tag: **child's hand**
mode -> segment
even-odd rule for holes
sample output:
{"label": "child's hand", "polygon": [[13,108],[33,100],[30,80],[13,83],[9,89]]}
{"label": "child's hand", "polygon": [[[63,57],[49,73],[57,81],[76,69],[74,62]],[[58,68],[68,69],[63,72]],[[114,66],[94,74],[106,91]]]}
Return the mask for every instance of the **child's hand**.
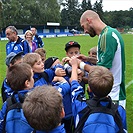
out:
{"label": "child's hand", "polygon": [[68,57],[64,57],[62,60],[63,65],[64,64],[68,62],[69,62],[70,58]]}
{"label": "child's hand", "polygon": [[64,71],[62,68],[56,68],[55,73],[57,76],[61,76],[61,77],[66,75],[65,69]]}
{"label": "child's hand", "polygon": [[78,69],[79,63],[80,65],[81,60],[78,59],[77,56],[74,56],[70,58],[72,59],[69,61],[69,63],[72,67],[72,65],[76,65]]}
{"label": "child's hand", "polygon": [[55,76],[53,80],[55,82],[63,82],[61,83],[66,82],[67,82],[65,79],[65,78],[57,76]]}

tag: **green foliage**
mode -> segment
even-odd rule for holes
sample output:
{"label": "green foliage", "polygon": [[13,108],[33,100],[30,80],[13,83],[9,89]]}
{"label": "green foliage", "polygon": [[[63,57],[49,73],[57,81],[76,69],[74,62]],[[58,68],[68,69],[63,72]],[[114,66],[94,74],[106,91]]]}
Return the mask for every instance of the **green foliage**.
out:
{"label": "green foliage", "polygon": [[[96,1],[92,6],[91,1],[92,0],[83,0],[82,3],[79,3],[78,0],[31,0],[27,1],[23,0],[1,0],[0,5],[0,21],[0,30],[5,27],[9,25],[19,25],[28,24],[32,25],[36,24],[41,25],[41,24],[45,25],[48,22],[56,22],[60,23],[64,26],[74,26],[77,30],[81,29],[79,21],[80,17],[85,10],[91,9],[96,11],[104,22],[109,25],[113,27],[133,27],[133,10],[132,6],[128,11],[119,11],[103,12],[103,3],[102,5],[103,0],[96,0]],[[62,4],[63,8],[60,12],[60,7]]]}
{"label": "green foliage", "polygon": [[128,26],[129,27],[133,27],[133,18],[132,20],[133,14],[133,10],[129,10],[131,11],[116,11],[104,12],[104,17],[105,23],[113,27],[118,28],[116,27],[121,27],[126,28]]}
{"label": "green foliage", "polygon": [[[60,58],[58,59],[62,59],[65,55],[65,52],[64,47],[65,49],[65,45],[68,41],[72,41],[71,40],[79,42],[79,43],[81,46],[81,53],[88,55],[88,52],[90,48],[97,45],[98,37],[96,37],[92,38],[88,36],[76,36],[72,37],[65,37],[47,38],[43,38],[43,40],[45,43],[44,49],[46,50],[47,58],[51,56],[56,56]],[[133,80],[133,42],[132,35],[126,34],[124,34],[122,35],[125,43],[125,47],[126,65],[126,84],[127,86],[129,82]],[[127,116],[128,132],[131,133],[132,133],[133,129],[132,123],[133,117],[133,96],[133,92],[132,88],[133,84],[132,84],[128,86],[126,90],[127,96],[127,108],[126,106]],[[0,41],[0,87],[2,84],[2,82],[5,77],[6,73],[5,56],[5,48],[7,41]],[[2,106],[2,102],[1,101],[0,106]]]}
{"label": "green foliage", "polygon": [[99,0],[99,3],[98,0],[94,3],[94,5],[93,10],[97,12],[102,20],[103,20],[103,11],[102,6],[103,8],[102,1],[104,0]]}
{"label": "green foliage", "polygon": [[7,0],[9,1],[2,0],[3,2],[2,7],[3,5],[2,12],[2,16],[3,22],[2,26],[5,27],[8,25],[17,24],[46,24],[47,21],[56,22],[60,22],[60,7],[56,0],[37,0],[36,1],[32,0],[28,1],[22,0]]}
{"label": "green foliage", "polygon": [[92,9],[91,0],[85,1],[87,0],[83,0],[81,5],[82,11],[82,13],[87,10],[91,10]]}
{"label": "green foliage", "polygon": [[61,4],[64,6],[64,7],[62,11],[61,12],[61,16],[62,24],[65,25],[69,25],[77,27],[78,26],[79,27],[80,12],[79,11],[78,4],[78,0],[65,0],[65,2]]}

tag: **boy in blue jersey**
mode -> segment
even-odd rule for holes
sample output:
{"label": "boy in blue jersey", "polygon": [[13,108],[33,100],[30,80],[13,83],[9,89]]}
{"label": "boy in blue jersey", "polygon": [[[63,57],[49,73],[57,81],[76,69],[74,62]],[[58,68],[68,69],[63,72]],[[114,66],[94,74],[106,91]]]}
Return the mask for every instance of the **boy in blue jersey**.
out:
{"label": "boy in blue jersey", "polygon": [[[74,128],[73,125],[74,125],[73,122],[72,110],[71,103],[72,105],[71,99],[71,95],[70,90],[69,79],[71,74],[71,70],[69,73],[69,77],[67,74],[63,77],[55,76],[52,83],[53,86],[60,91],[63,96],[63,103],[65,112],[65,116],[62,120],[62,123],[64,123],[64,126],[66,130],[66,133],[72,133]],[[46,69],[51,68],[57,66],[58,66],[64,69],[64,65],[63,67],[60,61],[57,57],[49,57],[45,62],[45,68],[48,68]],[[78,82],[81,83],[84,73],[79,69],[77,70],[78,78]]]}
{"label": "boy in blue jersey", "polygon": [[[7,56],[5,61],[8,68],[14,65],[22,62],[22,56],[23,52],[20,52],[16,54],[17,53],[12,52]],[[7,79],[5,78],[3,82],[1,90],[2,95],[2,99],[4,103],[8,97],[12,95],[13,91],[9,85],[7,83]]]}
{"label": "boy in blue jersey", "polygon": [[13,26],[9,26],[7,27],[5,33],[6,31],[6,36],[9,40],[9,41],[6,45],[6,55],[7,55],[12,52],[16,53],[23,52],[23,56],[24,55],[30,52],[30,49],[28,44],[27,41],[26,41],[18,36],[18,34],[17,29]]}
{"label": "boy in blue jersey", "polygon": [[[65,112],[65,117],[62,119],[62,123],[64,123],[64,127],[66,131],[66,133],[72,133],[72,114],[71,101],[70,86],[69,81],[69,77],[65,75],[66,76],[60,77],[62,76],[55,76],[53,80],[52,85],[62,94],[63,98],[63,104]],[[65,73],[64,69],[64,65],[63,67],[59,59],[57,58],[59,57],[50,57],[45,61],[44,65],[45,63],[45,69],[47,69],[57,67],[62,68],[61,71]]]}
{"label": "boy in blue jersey", "polygon": [[[10,67],[9,68],[7,74],[7,82],[10,86],[14,92],[12,100],[14,98],[15,100],[13,101],[17,101],[18,104],[21,100],[23,96],[24,99],[26,93],[32,88],[33,88],[34,83],[33,74],[32,68],[28,64],[24,63],[18,63],[20,64],[16,64]],[[3,104],[2,108],[0,112],[0,133],[5,132],[3,131],[8,132],[17,132],[13,130],[17,128],[16,126],[18,124],[14,122],[13,121],[12,128],[10,124],[6,125],[5,126],[6,122],[6,115],[8,104],[6,100]],[[24,130],[22,125],[21,124],[18,132],[20,133],[24,133],[23,132],[28,133],[34,130],[31,128],[26,132]],[[27,122],[25,118],[23,117],[22,116],[23,121]],[[10,105],[8,109],[11,107]],[[20,97],[21,94],[21,99]],[[27,124],[28,126],[28,123]]]}
{"label": "boy in blue jersey", "polygon": [[62,96],[59,91],[57,91],[54,87],[46,85],[42,86],[36,87],[33,91],[32,90],[26,98],[23,104],[23,108],[24,114],[28,122],[34,129],[43,131],[45,133],[66,133],[63,124],[61,126],[61,120],[64,116],[65,115],[62,100],[63,100]]}
{"label": "boy in blue jersey", "polygon": [[[26,54],[23,58],[23,62],[27,63],[32,67],[34,74],[34,81],[35,79],[34,87],[39,86],[41,86],[45,84],[51,84],[52,81],[55,75],[58,75],[60,73],[60,69],[56,68],[57,69],[45,69],[44,71],[44,63],[42,61],[41,56],[37,53],[30,53]],[[64,73],[60,75],[60,76],[64,76]]]}
{"label": "boy in blue jersey", "polygon": [[[74,57],[68,62],[71,64],[72,68],[72,72],[70,82],[71,80],[71,85],[72,103],[72,111],[74,116],[75,126],[76,127],[80,120],[82,116],[81,117],[80,113],[83,109],[87,107],[86,99],[84,93],[83,94],[83,89],[79,84],[77,81],[77,71],[78,67],[79,67],[87,71],[88,69],[89,71],[88,83],[90,87],[90,88],[94,95],[94,98],[91,99],[91,101],[97,101],[102,98],[104,98],[109,99],[108,95],[110,92],[112,88],[113,84],[113,76],[111,72],[106,68],[101,66],[91,66],[91,67],[83,62],[82,62]],[[90,118],[88,117],[83,127],[82,132],[86,133],[90,133],[95,131],[95,130],[103,132],[108,132],[103,128],[102,130],[100,127],[101,125],[96,127],[94,131],[92,125],[92,129],[89,125]],[[118,106],[118,111],[121,117],[123,129],[125,131],[127,131],[126,122],[126,113],[123,107],[122,106]],[[99,103],[101,107],[106,105],[105,109],[108,105],[110,103],[107,101],[103,101]],[[114,128],[115,132],[118,132],[119,130],[117,123],[116,125],[115,123]],[[106,124],[107,123],[107,119],[103,119],[102,121]],[[97,121],[98,120],[94,121],[97,122]]]}
{"label": "boy in blue jersey", "polygon": [[[66,58],[65,56],[62,60],[63,65],[64,63],[64,67],[66,71],[70,78],[70,75],[72,70],[70,64],[67,62],[72,58],[70,57],[77,56],[80,54],[80,47],[81,47],[79,43],[75,41],[70,41],[65,44]],[[85,87],[86,81],[84,77],[83,79],[80,83],[83,87],[84,89],[84,93],[85,91]],[[87,72],[86,74],[88,74]]]}

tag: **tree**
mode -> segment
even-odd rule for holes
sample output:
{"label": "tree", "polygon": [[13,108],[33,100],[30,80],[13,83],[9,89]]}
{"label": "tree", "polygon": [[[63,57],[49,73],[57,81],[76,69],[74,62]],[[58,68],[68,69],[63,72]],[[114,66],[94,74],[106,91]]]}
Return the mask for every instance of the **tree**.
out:
{"label": "tree", "polygon": [[69,25],[74,26],[75,26],[75,28],[79,27],[79,17],[80,19],[79,10],[79,5],[78,0],[64,0],[66,1],[62,3],[63,8],[61,12],[61,18],[63,26],[64,25],[66,25],[71,26]]}
{"label": "tree", "polygon": [[81,5],[82,11],[82,13],[87,10],[92,10],[91,0],[83,0]]}
{"label": "tree", "polygon": [[60,6],[57,1],[57,0],[38,0],[30,0],[25,2],[25,0],[2,0],[2,7],[3,5],[2,11],[3,17],[2,15],[3,22],[2,26],[5,27],[8,25],[21,24],[32,24],[30,25],[37,24],[46,24],[47,21],[58,22],[62,21],[61,20],[60,13]]}
{"label": "tree", "polygon": [[2,1],[0,1],[0,33],[2,29]]}
{"label": "tree", "polygon": [[130,8],[129,11],[130,16],[129,14],[129,16],[131,19],[130,23],[130,27],[133,27],[133,18],[132,20],[133,16],[133,8]]}
{"label": "tree", "polygon": [[[80,17],[85,10],[91,9],[97,12],[102,20],[107,24],[113,27],[133,27],[133,10],[132,6],[128,11],[119,11],[103,12],[103,8],[102,1],[104,0],[96,0],[96,1],[93,6],[92,4],[91,6],[91,0],[83,0],[81,4],[76,0],[29,0],[25,2],[25,0],[0,0],[0,29],[1,29],[9,25],[14,25],[27,24],[32,25],[37,24],[41,24],[45,25],[48,22],[58,22],[66,26],[73,26],[78,29],[80,29],[80,22],[79,24]],[[60,5],[64,6],[63,7],[62,11],[60,11]]]}
{"label": "tree", "polygon": [[98,0],[96,0],[96,1],[93,6],[93,10],[97,12],[102,20],[104,20],[103,13],[103,8],[102,1],[104,0],[99,0],[99,3]]}

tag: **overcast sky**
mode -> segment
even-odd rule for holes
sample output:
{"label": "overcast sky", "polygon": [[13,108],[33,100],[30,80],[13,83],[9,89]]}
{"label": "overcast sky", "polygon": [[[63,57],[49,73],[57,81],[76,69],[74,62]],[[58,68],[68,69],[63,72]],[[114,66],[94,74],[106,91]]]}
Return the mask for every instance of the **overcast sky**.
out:
{"label": "overcast sky", "polygon": [[[133,8],[133,0],[103,0],[103,11],[111,11],[118,10],[116,11],[123,10],[129,10],[130,6],[131,7]],[[96,0],[91,0],[91,4],[93,5],[94,4]],[[82,2],[82,0],[79,0],[79,2]]]}

